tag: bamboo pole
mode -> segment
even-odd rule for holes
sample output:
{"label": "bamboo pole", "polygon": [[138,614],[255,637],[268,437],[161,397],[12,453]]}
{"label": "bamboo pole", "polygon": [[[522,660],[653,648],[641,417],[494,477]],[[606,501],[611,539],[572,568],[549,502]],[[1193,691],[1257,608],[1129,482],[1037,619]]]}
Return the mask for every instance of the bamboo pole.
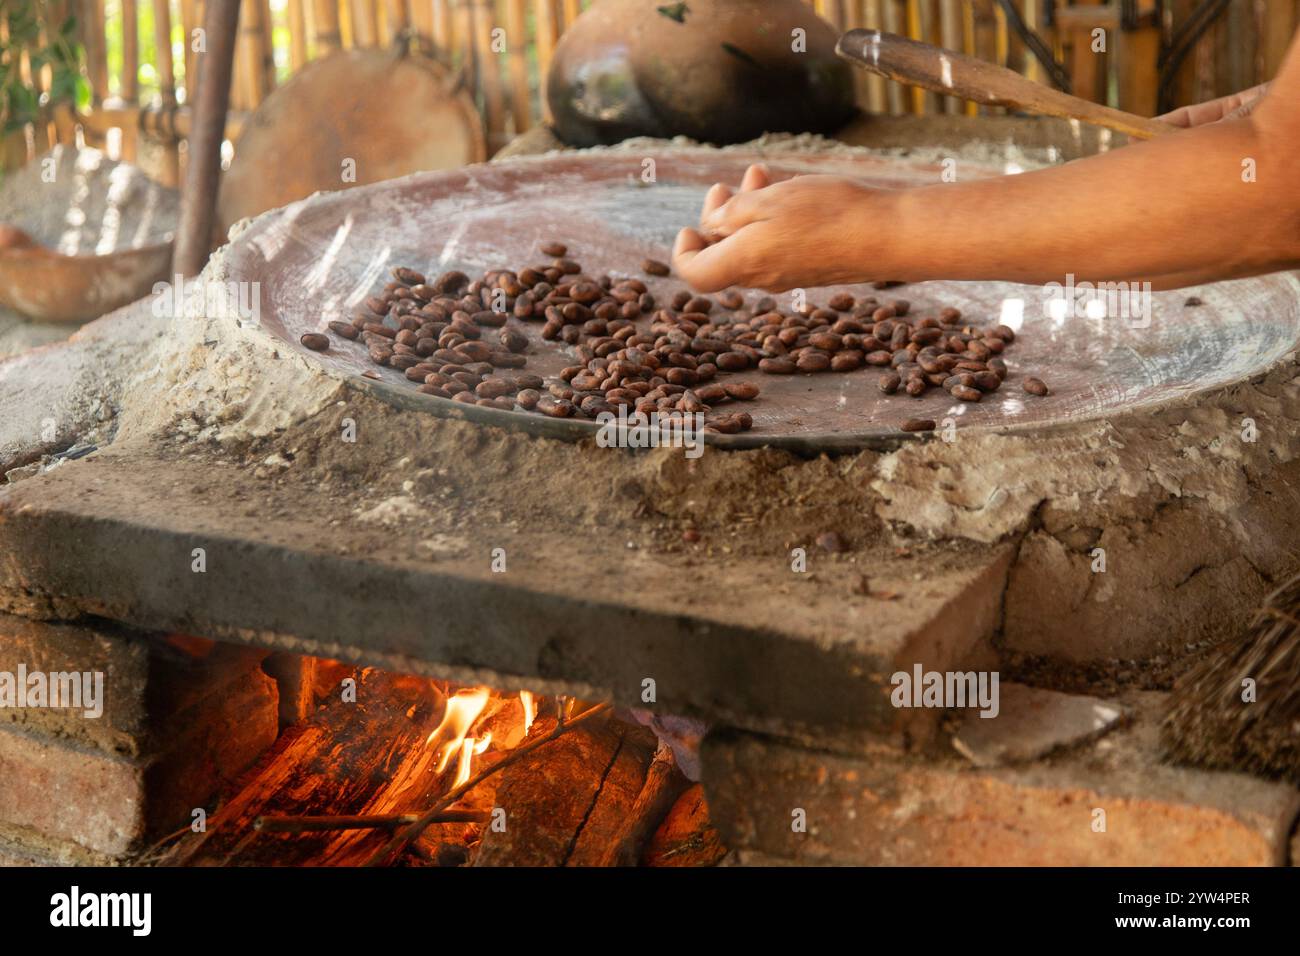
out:
{"label": "bamboo pole", "polygon": [[196,91],[194,82],[196,66],[193,48],[193,31],[198,22],[197,7],[196,0],[179,0],[179,9],[181,21],[182,40],[185,96],[187,101],[193,98]]}
{"label": "bamboo pole", "polygon": [[473,39],[482,89],[489,155],[495,153],[506,141],[504,125],[504,106],[499,55],[494,47],[494,32],[496,28],[493,4],[488,0],[477,0],[473,5]]}
{"label": "bamboo pole", "polygon": [[[868,74],[862,70],[856,70],[856,74],[865,75],[866,101],[871,113],[882,114],[888,112],[888,98],[885,78],[872,74]],[[884,21],[882,0],[862,0],[862,27],[870,29],[884,29]]]}
{"label": "bamboo pole", "polygon": [[349,7],[351,14],[353,45],[360,47],[374,47],[378,42],[377,4],[371,0],[349,0]]}
{"label": "bamboo pole", "polygon": [[304,4],[304,0],[287,0],[286,8],[289,37],[289,62],[291,72],[295,73],[305,65],[308,60],[307,43],[307,30]]}
{"label": "bamboo pole", "polygon": [[[171,12],[168,0],[154,0],[155,52],[157,73],[159,78],[161,103],[164,109],[174,109],[177,102],[171,36]],[[166,186],[177,186],[180,181],[179,141],[173,138],[163,144],[164,155],[160,172],[160,179]]]}
{"label": "bamboo pole", "polygon": [[[136,0],[121,0],[122,56],[122,69],[119,84],[119,97],[128,104],[134,105],[138,103],[139,35],[138,9]],[[128,162],[137,162],[138,126],[122,126],[122,158]]]}
{"label": "bamboo pole", "polygon": [[85,0],[82,24],[83,40],[86,51],[88,77],[91,89],[92,106],[97,106],[108,97],[108,69],[106,47],[106,22],[104,0]]}
{"label": "bamboo pole", "polygon": [[467,89],[473,91],[478,89],[478,65],[475,58],[474,29],[473,0],[454,0],[453,17],[453,36],[449,39],[450,49],[456,54],[458,63],[462,67]]}
{"label": "bamboo pole", "polygon": [[[902,34],[906,33],[906,0],[882,0],[882,8],[883,30],[891,33]],[[905,112],[909,97],[903,85],[890,80],[885,87],[889,114],[900,115]]]}
{"label": "bamboo pole", "polygon": [[1160,46],[1160,31],[1154,22],[1154,0],[1139,0],[1139,15],[1143,21],[1136,30],[1119,30],[1116,45],[1117,61],[1119,68],[1119,108],[1143,116],[1155,115],[1157,104],[1157,62]]}
{"label": "bamboo pole", "polygon": [[408,29],[411,25],[411,18],[407,8],[405,0],[385,0],[382,9],[384,16],[383,31],[381,35],[381,42],[386,46],[401,31]]}
{"label": "bamboo pole", "polygon": [[526,28],[526,0],[505,0],[507,7],[507,35],[509,72],[511,84],[511,110],[515,136],[525,131],[532,125],[532,110],[528,71],[528,40]]}
{"label": "bamboo pole", "polygon": [[266,92],[265,61],[263,55],[262,26],[262,7],[259,0],[243,0],[240,11],[236,58],[237,102],[246,109],[254,109],[261,101]]}
{"label": "bamboo pole", "polygon": [[122,24],[122,53],[123,63],[119,94],[121,99],[133,105],[138,99],[139,46],[139,30],[137,0],[121,0]]}
{"label": "bamboo pole", "polygon": [[563,29],[568,29],[581,13],[580,0],[561,0],[563,13]]}
{"label": "bamboo pole", "polygon": [[535,39],[537,55],[538,75],[538,89],[541,115],[544,120],[549,119],[549,108],[546,96],[546,83],[555,47],[558,40],[558,28],[553,0],[534,0]]}
{"label": "bamboo pole", "polygon": [[261,96],[262,100],[274,89],[277,84],[273,31],[274,27],[274,17],[269,0],[255,0],[261,6],[261,55],[264,65],[264,85]]}
{"label": "bamboo pole", "polygon": [[440,51],[450,64],[454,58],[453,40],[454,36],[454,24],[452,6],[452,0],[432,0],[432,35],[435,48]]}
{"label": "bamboo pole", "polygon": [[434,35],[434,21],[432,0],[411,0],[410,17],[412,27],[416,34],[424,41],[436,42]]}
{"label": "bamboo pole", "polygon": [[[961,8],[961,0],[941,0],[938,14],[939,44],[945,48],[957,51],[963,50],[963,16]],[[958,98],[949,96],[942,99],[942,109],[946,114],[955,115],[962,112],[963,104]]]}
{"label": "bamboo pole", "polygon": [[1254,83],[1269,81],[1275,76],[1296,31],[1296,5],[1288,0],[1270,0],[1259,9],[1260,62]]}
{"label": "bamboo pole", "polygon": [[[194,108],[192,104],[178,107],[173,110],[165,110],[157,104],[140,108],[133,108],[111,103],[76,119],[86,130],[102,137],[108,129],[134,125],[142,136],[163,140],[173,137],[188,138],[194,129]],[[247,122],[250,113],[228,110],[224,138],[235,141]]]}
{"label": "bamboo pole", "polygon": [[[58,130],[54,122],[53,111],[47,108],[38,109],[38,118],[33,133],[35,155],[39,155],[59,142]],[[39,104],[43,92],[51,89],[53,81],[53,73],[51,65],[47,62],[35,71],[30,71],[30,59],[26,65],[32,76],[33,87]],[[42,26],[39,32],[39,41],[43,47],[48,45],[48,33]],[[61,22],[57,10],[52,7],[50,12],[51,22],[57,24]]]}
{"label": "bamboo pole", "polygon": [[342,48],[339,8],[336,0],[311,0],[312,8],[314,56],[318,59]]}

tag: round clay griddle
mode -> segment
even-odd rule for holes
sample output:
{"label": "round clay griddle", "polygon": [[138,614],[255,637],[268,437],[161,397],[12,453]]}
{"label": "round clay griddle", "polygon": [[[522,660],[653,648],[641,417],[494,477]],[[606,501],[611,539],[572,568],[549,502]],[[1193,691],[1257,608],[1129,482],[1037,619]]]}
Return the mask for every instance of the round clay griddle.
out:
{"label": "round clay griddle", "polygon": [[[298,342],[300,334],[352,316],[365,298],[389,280],[389,267],[405,264],[431,275],[456,267],[471,274],[544,262],[537,243],[551,239],[564,241],[588,274],[637,275],[665,302],[683,283],[639,275],[639,262],[648,256],[666,260],[677,229],[696,220],[704,193],[715,180],[737,184],[747,164],[762,158],[777,177],[817,171],[853,175],[884,188],[936,182],[940,168],[918,162],[828,155],[764,156],[706,150],[669,151],[655,157],[656,182],[643,182],[643,156],[636,152],[562,154],[413,176],[299,202],[258,220],[233,241],[226,257],[232,279],[259,282],[264,329],[314,360],[410,408],[558,437],[590,436],[596,423],[471,406],[418,393],[399,371],[372,366],[362,345],[336,338],[327,353],[308,352]],[[1293,273],[1198,288],[1202,306],[1184,306],[1190,292],[1156,293],[1149,327],[1119,319],[1053,318],[1041,287],[1002,283],[926,282],[874,293],[867,286],[845,287],[851,294],[908,298],[918,316],[955,304],[968,317],[1005,321],[1020,333],[1005,357],[1012,371],[1003,389],[975,404],[958,402],[937,388],[918,399],[878,392],[879,369],[776,377],[753,371],[733,376],[759,384],[761,397],[743,406],[754,417],[754,430],[736,436],[709,436],[709,442],[728,447],[780,446],[803,452],[893,446],[906,437],[897,428],[907,418],[953,419],[957,426],[1019,431],[1051,428],[1188,399],[1195,393],[1247,379],[1286,357],[1300,340],[1300,282]],[[540,339],[541,322],[510,318],[533,339],[527,370],[547,376],[574,362],[571,347]],[[1026,374],[1042,377],[1054,392],[1047,398],[1029,397],[1020,386]],[[807,300],[822,305],[834,289],[810,289]],[[999,169],[974,170],[967,162],[963,175],[998,175]],[[358,377],[365,370],[378,371],[381,382]]]}

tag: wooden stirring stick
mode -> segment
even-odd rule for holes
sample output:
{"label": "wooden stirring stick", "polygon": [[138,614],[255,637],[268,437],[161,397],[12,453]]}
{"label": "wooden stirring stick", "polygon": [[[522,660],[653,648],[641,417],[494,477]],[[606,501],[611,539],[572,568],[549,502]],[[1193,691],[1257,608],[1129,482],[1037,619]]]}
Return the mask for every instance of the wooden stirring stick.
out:
{"label": "wooden stirring stick", "polygon": [[1139,139],[1147,139],[1177,130],[1173,125],[1097,104],[1036,83],[1009,69],[960,53],[878,30],[855,29],[844,34],[836,45],[838,55],[868,70],[893,80],[980,103],[1076,120],[1111,129]]}

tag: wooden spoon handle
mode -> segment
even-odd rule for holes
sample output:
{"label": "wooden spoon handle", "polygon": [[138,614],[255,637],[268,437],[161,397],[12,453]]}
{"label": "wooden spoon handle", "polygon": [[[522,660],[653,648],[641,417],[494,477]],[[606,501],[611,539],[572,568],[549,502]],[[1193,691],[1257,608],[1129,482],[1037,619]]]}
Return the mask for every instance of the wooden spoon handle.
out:
{"label": "wooden spoon handle", "polygon": [[855,29],[844,34],[836,45],[838,55],[861,67],[890,79],[984,104],[1024,110],[1040,114],[1078,120],[1117,131],[1139,139],[1146,139],[1177,130],[1173,125],[1100,105],[1038,84],[1011,70],[967,55],[878,30]]}

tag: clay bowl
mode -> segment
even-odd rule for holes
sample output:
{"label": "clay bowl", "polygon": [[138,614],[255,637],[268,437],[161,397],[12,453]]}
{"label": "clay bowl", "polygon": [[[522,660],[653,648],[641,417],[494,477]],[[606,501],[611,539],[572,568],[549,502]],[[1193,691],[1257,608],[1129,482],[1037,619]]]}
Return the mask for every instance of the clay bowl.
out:
{"label": "clay bowl", "polygon": [[101,255],[64,255],[43,247],[33,246],[0,250],[0,303],[36,321],[55,323],[72,323],[88,321],[137,300],[150,292],[154,284],[168,278],[172,252],[171,243],[162,243]]}
{"label": "clay bowl", "polygon": [[[737,184],[747,165],[761,158],[778,178],[811,171],[851,175],[885,188],[939,181],[937,164],[909,159],[682,149],[658,154],[656,183],[641,181],[642,153],[559,154],[414,176],[309,199],[260,217],[233,241],[224,258],[230,279],[260,283],[262,334],[268,334],[320,365],[396,403],[430,413],[559,437],[590,437],[597,423],[473,406],[419,393],[397,370],[371,365],[361,344],[335,338],[326,353],[309,352],[298,343],[302,332],[325,330],[329,320],[351,318],[366,297],[381,288],[396,264],[435,274],[455,267],[475,275],[488,268],[514,268],[541,261],[539,241],[563,240],[588,274],[638,274],[642,258],[666,259],[678,227],[696,220],[705,191],[715,180]],[[880,370],[771,377],[751,370],[733,378],[758,384],[763,394],[744,408],[755,418],[754,431],[708,439],[725,447],[781,446],[803,453],[870,447],[888,448],[912,439],[897,428],[906,418],[951,419],[958,428],[1034,433],[1195,403],[1199,394],[1232,387],[1293,358],[1300,336],[1300,280],[1291,273],[1152,295],[1149,323],[1082,317],[1063,320],[1045,308],[1043,287],[994,282],[926,282],[883,291],[857,286],[807,290],[808,301],[823,305],[835,291],[910,300],[920,316],[954,304],[970,319],[1016,326],[1020,336],[1005,356],[1012,372],[1002,389],[976,404],[961,403],[937,388],[919,398],[881,395],[876,385]],[[528,370],[546,376],[573,362],[569,347],[540,339],[541,323],[510,320],[530,337]],[[1037,399],[1021,389],[1025,376],[1039,376],[1051,384],[1053,395]],[[682,286],[681,280],[643,278],[661,302]],[[998,176],[1002,169],[965,163],[963,176]],[[1186,305],[1193,293],[1203,304]]]}

